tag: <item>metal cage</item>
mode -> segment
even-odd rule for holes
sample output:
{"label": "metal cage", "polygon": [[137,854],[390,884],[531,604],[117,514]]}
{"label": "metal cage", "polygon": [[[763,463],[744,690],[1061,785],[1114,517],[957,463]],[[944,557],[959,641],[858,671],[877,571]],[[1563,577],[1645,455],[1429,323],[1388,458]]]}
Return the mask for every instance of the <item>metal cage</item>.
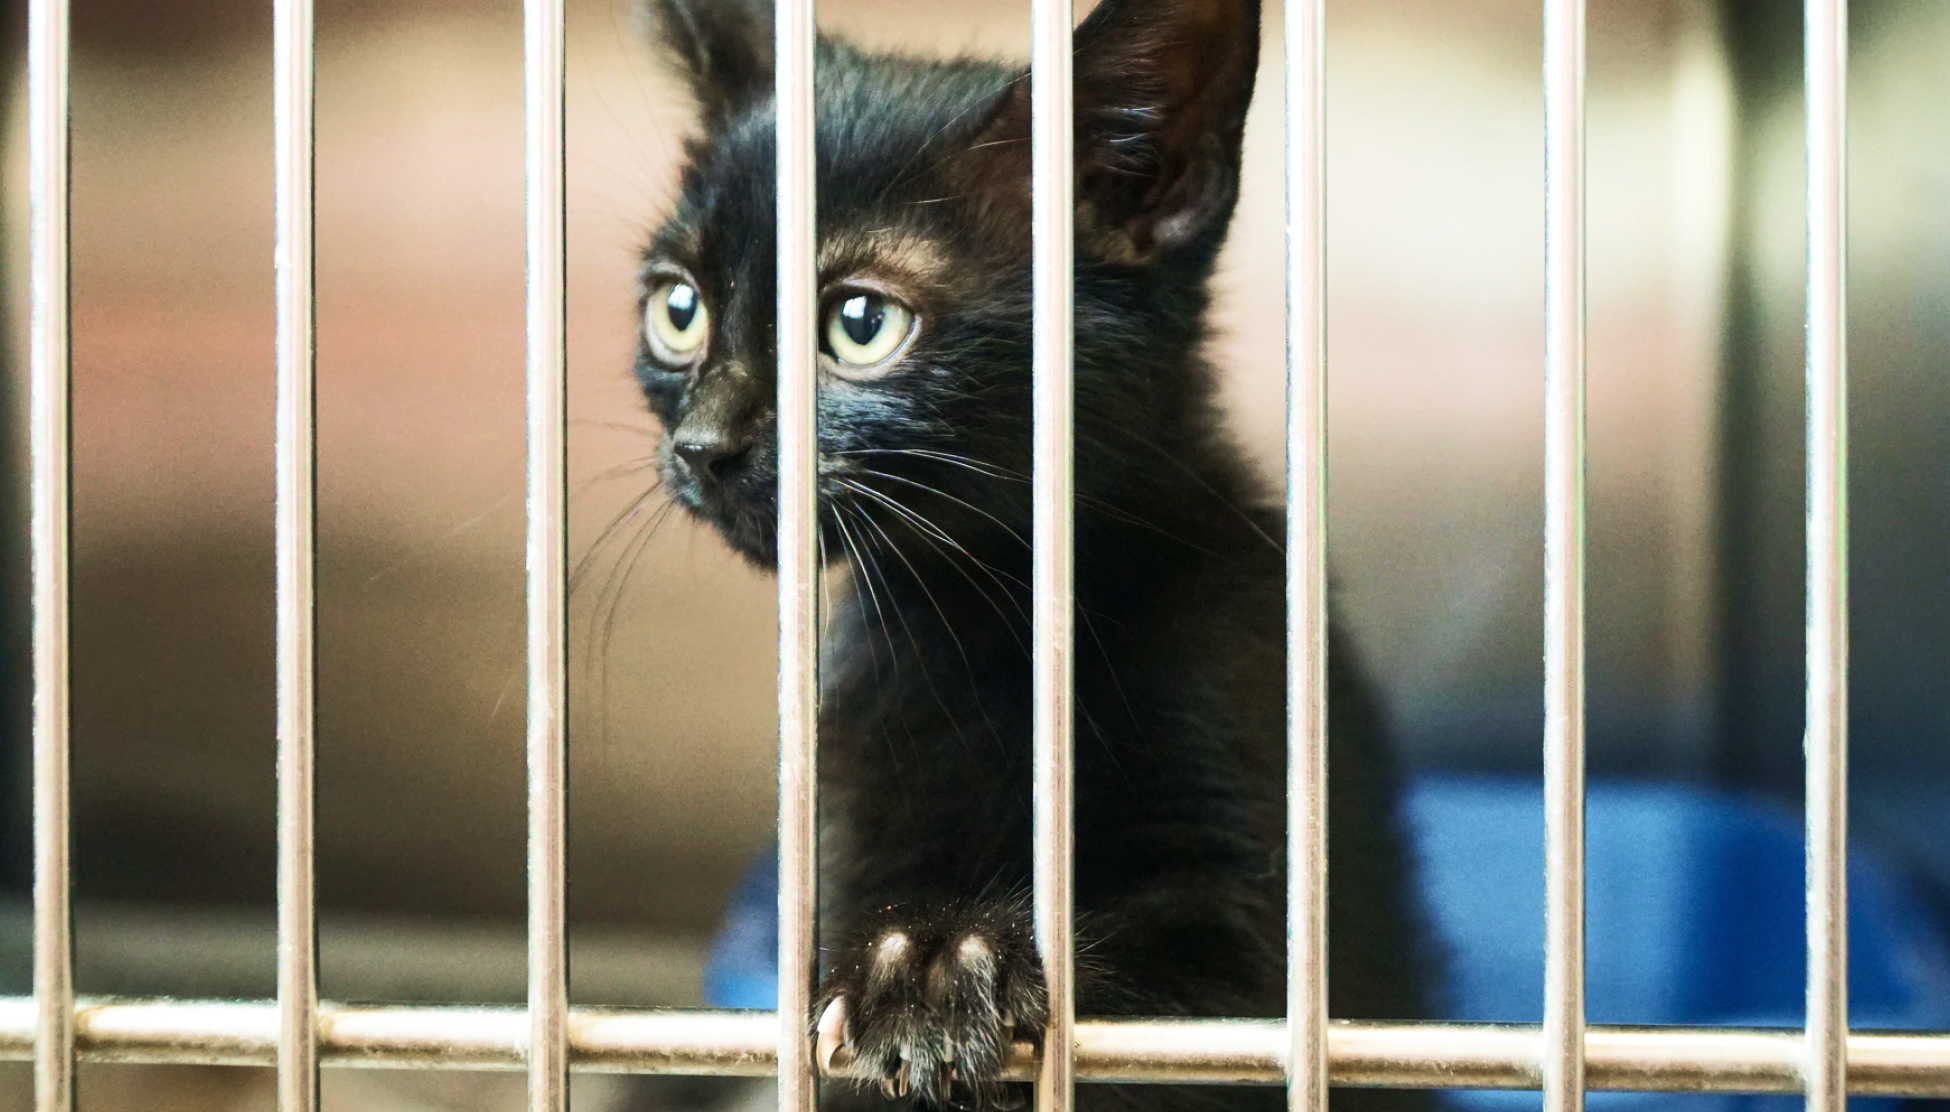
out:
{"label": "metal cage", "polygon": [[[1019,1045],[1013,1070],[1035,1082],[1041,1112],[1065,1112],[1076,1081],[1286,1084],[1294,1112],[1324,1112],[1329,1085],[1541,1089],[1549,1112],[1576,1112],[1588,1089],[1805,1093],[1811,1112],[1841,1112],[1847,1093],[1950,1096],[1950,1034],[1852,1034],[1846,1024],[1845,0],[1806,0],[1807,197],[1807,991],[1805,1030],[1587,1027],[1584,1006],[1584,0],[1545,0],[1547,986],[1542,1026],[1330,1022],[1325,1006],[1325,254],[1323,0],[1286,0],[1290,979],[1286,1020],[1077,1020],[1073,1014],[1070,886],[1071,427],[1071,0],[1034,0],[1036,922],[1052,1002],[1046,1055]],[[781,0],[776,9],[779,111],[780,767],[779,1010],[776,1013],[570,1009],[565,928],[565,209],[563,0],[527,0],[529,998],[527,1007],[352,1007],[320,1002],[314,896],[314,411],[312,0],[275,0],[278,405],[277,407],[278,993],[276,1001],[76,1000],[69,876],[69,314],[67,0],[35,0],[29,7],[35,938],[33,996],[0,1001],[0,1057],[33,1057],[40,1112],[69,1112],[77,1060],[277,1065],[281,1112],[313,1112],[320,1065],[526,1069],[533,1112],[562,1112],[569,1070],[777,1076],[783,1112],[810,1112],[816,1080],[807,1018],[816,971],[813,0]]]}

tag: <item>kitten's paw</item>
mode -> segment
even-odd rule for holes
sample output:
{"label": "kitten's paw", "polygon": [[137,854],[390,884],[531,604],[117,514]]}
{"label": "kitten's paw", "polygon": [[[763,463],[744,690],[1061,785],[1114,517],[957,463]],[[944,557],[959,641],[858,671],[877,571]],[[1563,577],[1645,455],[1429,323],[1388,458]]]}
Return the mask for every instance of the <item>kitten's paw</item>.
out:
{"label": "kitten's paw", "polygon": [[1022,1102],[1021,1087],[1000,1080],[1015,1034],[1039,1037],[1045,1017],[1042,977],[1026,921],[1014,913],[942,916],[935,922],[905,921],[880,926],[842,954],[826,979],[818,1019],[818,1061],[827,1073],[842,1046],[856,1067],[879,1079],[879,1090],[890,1099],[909,1098],[933,1108],[1010,1109]]}

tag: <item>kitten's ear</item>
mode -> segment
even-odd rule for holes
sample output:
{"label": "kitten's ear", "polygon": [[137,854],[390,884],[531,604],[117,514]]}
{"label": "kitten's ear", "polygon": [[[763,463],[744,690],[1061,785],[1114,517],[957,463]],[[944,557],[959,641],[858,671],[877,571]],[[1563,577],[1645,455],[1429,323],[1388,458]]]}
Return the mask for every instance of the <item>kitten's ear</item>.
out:
{"label": "kitten's ear", "polygon": [[[1079,230],[1109,256],[1142,263],[1222,229],[1237,198],[1243,128],[1253,89],[1259,49],[1260,0],[1104,0],[1075,32],[1073,69]],[[995,124],[999,135],[1027,140],[1029,132],[1028,81],[1016,87]]]}
{"label": "kitten's ear", "polygon": [[655,36],[688,80],[707,127],[716,130],[748,106],[770,94],[773,80],[774,17],[771,0],[648,0],[648,14]]}
{"label": "kitten's ear", "polygon": [[1252,95],[1259,52],[1259,0],[1104,0],[1075,32],[1074,76],[1079,200],[1093,206],[1097,220],[1121,231],[1139,259],[1189,242],[1225,223],[1236,199],[1245,119]]}

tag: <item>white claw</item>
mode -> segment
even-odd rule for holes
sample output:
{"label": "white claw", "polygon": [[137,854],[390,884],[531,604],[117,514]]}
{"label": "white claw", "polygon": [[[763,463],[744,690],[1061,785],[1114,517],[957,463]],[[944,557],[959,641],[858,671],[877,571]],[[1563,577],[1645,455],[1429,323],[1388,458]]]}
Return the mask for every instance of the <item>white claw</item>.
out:
{"label": "white claw", "polygon": [[839,1049],[850,1041],[845,998],[836,996],[822,1014],[817,1026],[818,1039],[816,1049],[817,1062],[822,1075],[831,1076],[833,1061]]}

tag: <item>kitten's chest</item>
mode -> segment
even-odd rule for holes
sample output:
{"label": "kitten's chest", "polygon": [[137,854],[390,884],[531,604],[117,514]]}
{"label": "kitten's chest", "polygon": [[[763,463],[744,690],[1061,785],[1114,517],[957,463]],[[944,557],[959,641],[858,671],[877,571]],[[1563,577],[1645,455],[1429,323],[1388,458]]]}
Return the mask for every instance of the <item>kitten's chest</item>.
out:
{"label": "kitten's chest", "polygon": [[823,725],[830,716],[832,728],[870,734],[892,722],[904,733],[913,730],[979,738],[990,750],[1026,743],[1030,726],[1030,641],[1026,617],[1010,620],[985,599],[973,607],[964,593],[942,585],[926,590],[904,589],[897,579],[870,591],[853,580],[832,594],[819,650]]}
{"label": "kitten's chest", "polygon": [[937,829],[944,821],[1013,825],[1028,813],[1027,787],[1033,723],[1029,659],[1006,631],[976,623],[964,630],[892,609],[862,592],[841,597],[822,637],[820,736],[822,778],[833,783],[835,804],[845,811],[869,811],[879,829]]}

